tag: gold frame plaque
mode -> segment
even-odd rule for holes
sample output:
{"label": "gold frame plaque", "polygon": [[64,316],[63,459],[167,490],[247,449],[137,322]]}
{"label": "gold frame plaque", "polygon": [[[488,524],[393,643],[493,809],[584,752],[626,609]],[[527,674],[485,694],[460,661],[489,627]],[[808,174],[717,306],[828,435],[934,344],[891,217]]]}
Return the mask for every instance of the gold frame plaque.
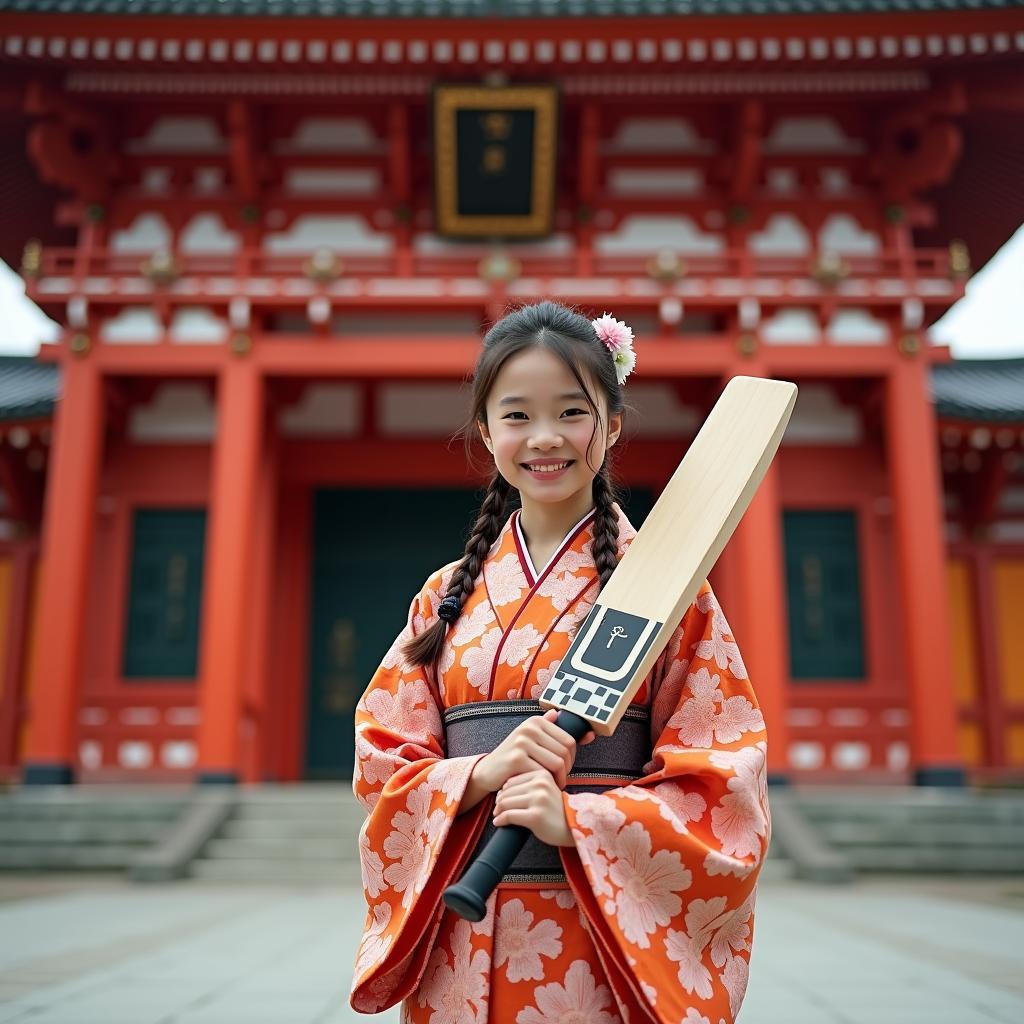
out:
{"label": "gold frame plaque", "polygon": [[[538,237],[550,234],[553,228],[556,161],[556,140],[558,108],[556,87],[549,85],[520,85],[493,87],[457,84],[436,85],[433,98],[434,124],[435,228],[438,234],[456,237]],[[501,119],[500,111],[531,110],[534,116],[532,144],[530,210],[525,214],[480,215],[459,213],[458,146],[457,114],[466,110],[495,111],[494,118]]]}

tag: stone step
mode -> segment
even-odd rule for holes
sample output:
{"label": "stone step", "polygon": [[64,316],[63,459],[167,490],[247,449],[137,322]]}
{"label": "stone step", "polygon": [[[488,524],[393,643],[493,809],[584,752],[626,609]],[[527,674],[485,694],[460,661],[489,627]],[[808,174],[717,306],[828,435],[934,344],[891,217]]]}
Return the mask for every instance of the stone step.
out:
{"label": "stone step", "polygon": [[242,804],[236,807],[233,820],[250,821],[268,821],[307,822],[346,825],[352,823],[361,824],[367,813],[358,805],[322,805],[298,804],[294,806],[282,805]]}
{"label": "stone step", "polygon": [[855,868],[862,871],[903,873],[908,872],[926,872],[960,874],[970,873],[987,874],[1019,874],[1024,871],[1024,849],[983,849],[957,848],[953,850],[924,846],[882,846],[878,847],[850,847],[843,852]]}
{"label": "stone step", "polygon": [[881,795],[873,800],[838,797],[830,799],[799,797],[794,801],[799,811],[812,821],[889,821],[903,823],[955,823],[984,825],[990,822],[1024,825],[1024,795],[1018,798],[956,797],[930,797],[926,799],[912,800],[897,796],[887,798]]}
{"label": "stone step", "polygon": [[93,820],[87,821],[24,821],[4,822],[0,828],[0,838],[5,845],[42,844],[95,844],[118,845],[134,843],[147,846],[156,841],[166,832],[170,823],[165,821],[125,820]]}
{"label": "stone step", "polygon": [[358,860],[358,844],[356,840],[346,841],[311,839],[304,837],[257,840],[215,839],[208,844],[204,852],[204,858],[241,860],[254,859],[266,860],[339,861]]}
{"label": "stone step", "polygon": [[174,801],[163,804],[146,802],[125,802],[120,800],[105,802],[99,800],[58,802],[53,800],[37,801],[19,798],[0,798],[0,829],[6,830],[7,823],[53,821],[59,822],[104,820],[109,821],[155,820],[165,822],[176,820],[188,804],[184,801]]}
{"label": "stone step", "polygon": [[323,862],[313,862],[279,861],[254,858],[250,859],[230,860],[201,859],[192,863],[190,871],[191,877],[208,881],[241,883],[322,884],[360,884],[360,873],[358,863],[341,861]]}
{"label": "stone step", "polygon": [[58,846],[46,844],[20,845],[14,846],[0,843],[0,870],[50,871],[107,870],[124,870],[139,853],[138,845],[100,845]]}
{"label": "stone step", "polygon": [[278,819],[233,819],[226,823],[220,834],[226,838],[259,840],[276,839],[292,836],[313,839],[357,840],[362,822],[340,823],[320,821],[283,822]]}
{"label": "stone step", "polygon": [[977,848],[993,849],[1010,848],[1024,849],[1024,825],[989,822],[978,828],[966,827],[959,823],[914,823],[912,827],[905,823],[842,820],[816,823],[821,833],[830,844],[840,846],[845,849],[863,846],[883,846],[891,844],[905,846],[933,846],[958,849]]}

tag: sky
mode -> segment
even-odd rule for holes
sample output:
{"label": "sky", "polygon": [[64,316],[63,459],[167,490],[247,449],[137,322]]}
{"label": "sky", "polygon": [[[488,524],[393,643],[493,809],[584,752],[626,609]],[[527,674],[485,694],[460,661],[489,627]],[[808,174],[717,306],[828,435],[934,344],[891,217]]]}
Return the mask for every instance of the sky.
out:
{"label": "sky", "polygon": [[[1024,224],[1011,238],[983,268],[968,282],[965,295],[930,329],[932,343],[950,346],[956,359],[1024,357]],[[18,274],[0,261],[0,354],[32,355],[38,351],[40,343],[56,340],[59,327],[25,297],[23,283]]]}

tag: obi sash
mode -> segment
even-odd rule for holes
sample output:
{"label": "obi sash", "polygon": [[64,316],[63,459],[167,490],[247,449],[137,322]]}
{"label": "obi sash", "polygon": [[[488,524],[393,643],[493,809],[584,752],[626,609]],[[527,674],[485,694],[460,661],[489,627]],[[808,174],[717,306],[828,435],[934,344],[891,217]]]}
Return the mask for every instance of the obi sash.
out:
{"label": "obi sash", "polygon": [[[612,736],[598,736],[590,743],[578,747],[575,763],[568,777],[566,792],[600,792],[626,784],[642,776],[644,767],[651,759],[650,717],[648,707],[629,705]],[[468,756],[492,751],[517,727],[529,718],[544,713],[537,700],[475,702],[455,706],[444,711],[447,757]],[[538,882],[565,883],[565,878],[558,850],[531,835],[503,878],[503,882]],[[495,829],[490,815],[473,856],[483,847]]]}

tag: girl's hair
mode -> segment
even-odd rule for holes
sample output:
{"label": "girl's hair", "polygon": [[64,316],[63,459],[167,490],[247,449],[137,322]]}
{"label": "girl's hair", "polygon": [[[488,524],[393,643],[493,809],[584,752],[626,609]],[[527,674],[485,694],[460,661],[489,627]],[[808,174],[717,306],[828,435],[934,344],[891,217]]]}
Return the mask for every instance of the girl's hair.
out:
{"label": "girl's hair", "polygon": [[[559,303],[545,301],[513,310],[492,326],[485,336],[473,377],[471,412],[462,430],[468,458],[472,461],[472,446],[478,435],[477,422],[487,423],[486,403],[495,380],[506,361],[518,353],[532,347],[546,348],[560,358],[574,375],[596,420],[591,442],[598,433],[604,434],[600,408],[590,388],[595,382],[604,395],[609,416],[620,414],[624,410],[623,390],[610,352],[597,336],[589,318]],[[484,561],[505,523],[508,502],[514,490],[495,468],[461,560],[451,578],[444,597],[456,600],[460,609],[472,591]],[[599,575],[599,588],[604,586],[617,564],[618,522],[613,503],[619,498],[606,458],[599,467],[594,467],[593,494],[595,511],[591,549]],[[422,666],[433,664],[441,653],[449,622],[440,618],[433,625],[404,644],[401,651],[408,664]]]}

